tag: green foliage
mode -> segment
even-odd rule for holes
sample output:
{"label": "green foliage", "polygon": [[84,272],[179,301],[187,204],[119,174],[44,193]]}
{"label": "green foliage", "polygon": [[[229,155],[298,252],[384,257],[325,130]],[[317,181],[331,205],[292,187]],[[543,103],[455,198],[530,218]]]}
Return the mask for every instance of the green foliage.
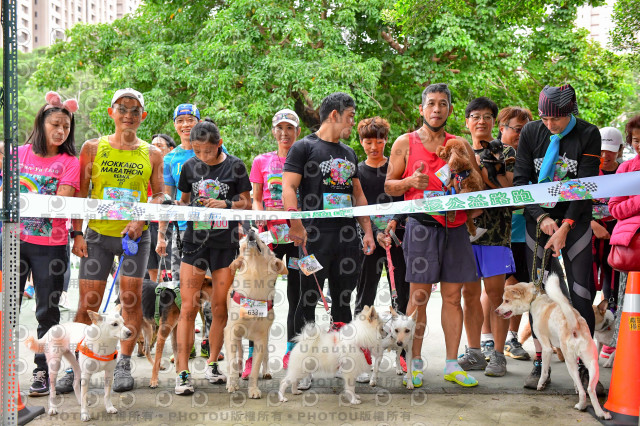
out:
{"label": "green foliage", "polygon": [[[174,133],[170,114],[178,103],[192,102],[219,124],[226,147],[249,165],[256,154],[276,149],[270,132],[271,116],[285,106],[296,110],[303,121],[303,136],[319,125],[317,109],[323,97],[334,91],[346,91],[356,97],[358,119],[380,114],[392,123],[391,139],[420,125],[417,109],[424,86],[437,82],[449,82],[454,98],[454,116],[448,121],[448,132],[464,134],[464,108],[469,100],[481,95],[492,97],[500,106],[521,105],[536,111],[538,94],[545,84],[558,85],[569,82],[577,89],[582,116],[598,125],[606,125],[620,115],[633,92],[629,70],[619,57],[588,41],[586,33],[574,28],[578,0],[484,0],[470,1],[436,0],[430,3],[419,0],[347,0],[331,1],[304,0],[272,2],[244,0],[184,2],[152,0],[144,3],[135,14],[110,24],[78,25],[68,32],[66,41],[52,46],[33,77],[39,88],[62,87],[81,83],[83,78],[92,78],[105,86],[90,114],[92,125],[102,133],[112,132],[112,124],[106,113],[114,89],[131,86],[145,93],[148,115],[139,132],[144,139],[157,132]],[[354,131],[349,143],[363,156]]]}
{"label": "green foliage", "polygon": [[612,44],[613,47],[620,50],[629,50],[637,58],[640,51],[640,0],[617,0],[614,6],[614,12],[612,18],[615,27],[611,30]]}

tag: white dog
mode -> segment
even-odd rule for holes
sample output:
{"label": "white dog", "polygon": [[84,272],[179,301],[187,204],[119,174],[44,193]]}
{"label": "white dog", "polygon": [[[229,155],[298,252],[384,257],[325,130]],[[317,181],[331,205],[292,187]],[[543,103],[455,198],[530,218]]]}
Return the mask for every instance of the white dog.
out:
{"label": "white dog", "polygon": [[[89,325],[81,323],[69,323],[53,326],[41,339],[37,340],[32,336],[28,337],[25,343],[28,348],[34,352],[45,354],[49,370],[50,391],[49,400],[49,415],[59,414],[55,401],[55,386],[57,375],[61,365],[62,356],[70,363],[74,373],[74,392],[81,406],[81,421],[90,421],[90,416],[88,410],[87,399],[90,379],[93,374],[101,371],[105,373],[104,400],[107,413],[117,413],[117,409],[113,405],[110,398],[114,371],[117,355],[117,345],[120,340],[130,338],[133,333],[125,327],[123,319],[119,313],[99,314],[92,311],[87,311],[93,324]],[[74,354],[77,349],[80,353],[77,361]]]}
{"label": "white dog", "polygon": [[[396,374],[402,375],[403,372],[400,361],[400,356],[403,349],[405,350],[406,358],[406,362],[408,369],[408,377],[413,377],[412,372],[412,345],[415,332],[417,313],[417,308],[411,316],[399,314],[390,306],[389,312],[382,312],[379,317],[383,324],[383,337],[376,346],[372,349],[373,367],[373,371],[369,382],[371,386],[376,386],[380,364],[385,350],[395,352],[396,356]],[[414,389],[413,380],[407,380],[407,389]]]}
{"label": "white dog", "polygon": [[505,287],[502,304],[496,309],[496,313],[506,319],[530,311],[533,318],[533,325],[534,331],[542,347],[542,372],[537,389],[542,390],[548,377],[550,362],[554,346],[561,348],[565,358],[565,363],[579,395],[579,402],[575,405],[576,409],[583,411],[587,406],[585,390],[582,385],[577,364],[578,356],[589,371],[589,383],[587,391],[596,414],[601,419],[611,419],[611,414],[603,411],[597,398],[595,388],[599,378],[598,354],[596,345],[591,337],[589,327],[577,310],[572,307],[560,289],[558,275],[550,274],[545,285],[546,294],[538,294],[533,283],[520,283]]}
{"label": "white dog", "polygon": [[360,404],[361,400],[355,392],[355,384],[357,376],[370,370],[362,349],[370,349],[378,345],[383,333],[383,325],[373,307],[365,306],[362,312],[348,324],[344,325],[339,331],[331,331],[322,330],[314,323],[307,324],[295,339],[296,345],[291,352],[286,376],[282,379],[279,389],[279,399],[282,403],[287,401],[284,395],[287,386],[291,385],[293,395],[302,393],[297,387],[299,380],[313,373],[333,377],[340,371],[344,380],[345,394],[351,404]]}
{"label": "white dog", "polygon": [[275,285],[278,275],[288,273],[286,265],[282,260],[278,259],[252,228],[240,242],[240,255],[231,263],[230,268],[235,274],[228,301],[228,321],[224,331],[224,340],[228,357],[228,381],[226,387],[229,393],[239,390],[239,378],[242,362],[242,337],[254,341],[253,366],[249,379],[248,394],[250,398],[261,398],[261,392],[257,385],[261,364],[264,378],[272,378],[268,368],[268,342],[269,334],[274,318],[273,302],[275,294]]}

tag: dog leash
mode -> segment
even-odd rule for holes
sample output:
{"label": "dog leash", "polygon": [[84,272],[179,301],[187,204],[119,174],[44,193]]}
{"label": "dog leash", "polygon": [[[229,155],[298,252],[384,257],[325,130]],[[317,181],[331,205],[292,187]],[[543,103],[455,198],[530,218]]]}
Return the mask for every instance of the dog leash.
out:
{"label": "dog leash", "polygon": [[[317,285],[325,310],[329,315],[330,319],[330,323],[332,326],[334,322],[327,302],[325,297],[323,293],[322,287],[320,285],[315,272],[311,273],[313,275]],[[303,253],[305,256],[309,256],[306,247],[306,245],[303,245],[302,248]]]}
{"label": "dog leash", "polygon": [[[394,272],[395,268],[392,261],[391,252],[391,245],[385,247],[388,268],[388,272],[389,280],[391,288],[391,293],[392,305],[393,309],[397,311],[397,289],[396,289]],[[401,241],[397,237],[394,231],[390,229],[389,234],[396,245],[397,248],[401,245]]]}
{"label": "dog leash", "polygon": [[541,230],[541,224],[543,220],[551,216],[545,213],[537,222],[536,227],[536,236],[534,248],[533,253],[533,259],[531,273],[531,281],[534,285],[538,293],[544,294],[545,293],[544,289],[542,285],[544,274],[551,251],[551,248],[543,250],[543,255],[541,261],[540,275],[536,278],[537,266],[537,251],[539,246],[539,242],[542,231]]}
{"label": "dog leash", "polygon": [[120,261],[115,275],[111,285],[106,303],[104,308],[103,313],[105,313],[109,304],[112,293],[118,278],[121,267],[124,262],[124,255],[135,256],[138,251],[138,244],[141,239],[141,236],[136,240],[132,240],[126,233],[122,240],[123,253],[120,259]]}

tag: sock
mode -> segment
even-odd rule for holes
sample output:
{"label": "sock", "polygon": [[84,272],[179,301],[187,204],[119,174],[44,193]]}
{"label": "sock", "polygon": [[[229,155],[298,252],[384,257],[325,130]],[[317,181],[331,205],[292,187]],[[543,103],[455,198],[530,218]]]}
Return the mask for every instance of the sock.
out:
{"label": "sock", "polygon": [[491,333],[482,333],[481,336],[481,342],[492,341],[494,340],[493,334]]}
{"label": "sock", "polygon": [[287,353],[291,351],[294,347],[295,346],[295,342],[287,342],[287,346],[286,351]]}
{"label": "sock", "polygon": [[454,360],[446,360],[445,367],[445,374],[449,374],[455,371],[463,371],[463,370],[459,365],[457,359],[452,359]]}
{"label": "sock", "polygon": [[250,346],[248,352],[248,358],[252,358],[253,352],[253,348],[254,350],[253,346]]}
{"label": "sock", "polygon": [[478,354],[482,354],[482,350],[479,348],[470,348],[469,346],[468,350],[471,352]]}
{"label": "sock", "polygon": [[517,339],[517,332],[515,331],[511,331],[511,329],[508,333],[507,337],[507,341],[515,339],[516,341]]}
{"label": "sock", "polygon": [[413,365],[414,372],[416,370],[423,370],[423,360],[421,359],[412,359]]}
{"label": "sock", "polygon": [[541,352],[536,352],[536,360],[541,360]]}

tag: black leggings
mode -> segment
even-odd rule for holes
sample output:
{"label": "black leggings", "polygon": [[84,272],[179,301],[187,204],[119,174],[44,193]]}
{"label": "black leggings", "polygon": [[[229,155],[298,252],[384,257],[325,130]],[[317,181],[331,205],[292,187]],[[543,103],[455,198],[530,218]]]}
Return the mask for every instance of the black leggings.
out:
{"label": "black leggings", "polygon": [[[331,314],[335,322],[349,323],[352,318],[350,303],[352,294],[359,274],[360,261],[359,250],[359,240],[355,226],[345,226],[341,229],[319,231],[314,227],[308,227],[307,248],[309,255],[314,255],[323,268],[315,274],[321,287],[327,278],[332,299]],[[299,334],[306,323],[315,322],[315,312],[317,303],[320,298],[320,293],[314,275],[308,276],[300,273],[300,291],[294,319],[294,335]],[[304,256],[300,248],[299,257]]]}
{"label": "black leggings", "polygon": [[[570,230],[567,236],[565,247],[561,250],[563,262],[566,270],[569,298],[573,307],[577,310],[586,321],[593,337],[595,325],[595,317],[592,306],[595,298],[596,290],[592,283],[592,257],[591,243],[592,231],[589,222],[575,223],[574,229]],[[536,235],[536,223],[527,219],[526,226],[526,237],[529,272],[531,273],[534,246]],[[566,289],[563,280],[564,275],[557,259],[550,256],[550,260],[547,270],[558,274],[561,278],[561,288],[566,296]],[[541,232],[540,239],[538,243],[537,262],[537,267],[540,267],[545,244],[550,237]],[[530,323],[533,324],[532,318],[530,313]]]}
{"label": "black leggings", "polygon": [[[357,295],[354,314],[358,314],[363,310],[364,306],[373,306],[376,298],[378,286],[381,276],[383,266],[387,271],[389,277],[389,268],[387,262],[386,250],[377,244],[373,254],[363,257],[361,269],[356,288]],[[402,247],[397,247],[393,244],[390,250],[392,263],[393,262],[395,283],[397,292],[397,310],[405,315],[409,299],[409,284],[405,279],[406,266]],[[388,277],[390,286],[392,281]],[[389,298],[389,304],[391,304],[391,298]]]}
{"label": "black leggings", "polygon": [[[49,329],[60,322],[59,302],[64,283],[64,276],[69,264],[69,259],[66,245],[52,246],[37,245],[21,241],[20,252],[20,304],[21,304],[27,277],[32,273],[36,303],[36,318],[38,322],[37,333],[38,339],[42,338]],[[48,371],[45,354],[34,354],[34,361],[37,368],[33,371],[41,370]]]}

